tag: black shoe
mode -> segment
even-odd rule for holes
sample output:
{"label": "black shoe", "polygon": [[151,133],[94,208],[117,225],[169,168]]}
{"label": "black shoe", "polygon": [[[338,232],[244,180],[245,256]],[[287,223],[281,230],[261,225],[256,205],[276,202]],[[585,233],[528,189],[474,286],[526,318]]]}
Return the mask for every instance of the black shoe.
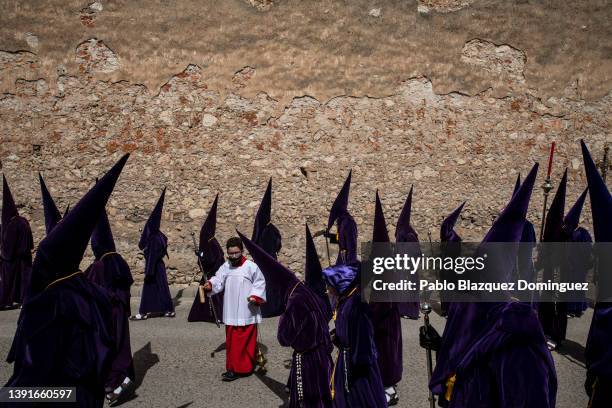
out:
{"label": "black shoe", "polygon": [[240,376],[235,373],[231,371],[226,372],[228,373],[223,373],[226,375],[223,375],[222,381],[229,382],[236,380],[240,378]]}
{"label": "black shoe", "polygon": [[224,378],[233,373],[231,371],[227,371],[223,373],[220,375]]}

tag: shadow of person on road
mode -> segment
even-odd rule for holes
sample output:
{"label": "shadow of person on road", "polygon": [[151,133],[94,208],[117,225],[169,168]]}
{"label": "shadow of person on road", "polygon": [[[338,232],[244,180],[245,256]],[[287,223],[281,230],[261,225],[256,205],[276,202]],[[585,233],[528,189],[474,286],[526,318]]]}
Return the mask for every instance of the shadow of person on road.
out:
{"label": "shadow of person on road", "polygon": [[568,339],[563,341],[562,346],[555,351],[566,358],[570,361],[584,368],[586,368],[585,350],[584,346],[578,343]]}
{"label": "shadow of person on road", "polygon": [[279,398],[282,400],[282,405],[279,405],[279,408],[286,407],[289,401],[289,394],[285,391],[286,384],[277,381],[272,378],[267,376],[263,372],[256,371],[255,376],[270,390]]}
{"label": "shadow of person on road", "polygon": [[[132,400],[138,397],[137,390],[142,384],[148,370],[156,364],[160,362],[159,356],[151,352],[151,342],[148,342],[147,344],[133,354],[133,358],[135,374],[135,379],[129,390],[126,390],[125,395],[123,395],[111,406],[115,407]],[[191,402],[184,406],[187,406],[193,402]]]}
{"label": "shadow of person on road", "polygon": [[181,299],[183,296],[184,289],[180,289],[172,300],[173,304],[175,308],[181,304]]}

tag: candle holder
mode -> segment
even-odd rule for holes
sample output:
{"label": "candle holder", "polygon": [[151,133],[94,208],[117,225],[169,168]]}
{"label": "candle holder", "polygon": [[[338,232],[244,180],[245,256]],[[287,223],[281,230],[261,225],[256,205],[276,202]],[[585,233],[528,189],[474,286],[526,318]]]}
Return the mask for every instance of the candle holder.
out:
{"label": "candle holder", "polygon": [[545,221],[547,206],[548,196],[550,192],[553,188],[553,186],[550,175],[548,175],[541,187],[544,193],[544,201],[542,214],[542,218],[540,236],[540,243],[543,239]]}

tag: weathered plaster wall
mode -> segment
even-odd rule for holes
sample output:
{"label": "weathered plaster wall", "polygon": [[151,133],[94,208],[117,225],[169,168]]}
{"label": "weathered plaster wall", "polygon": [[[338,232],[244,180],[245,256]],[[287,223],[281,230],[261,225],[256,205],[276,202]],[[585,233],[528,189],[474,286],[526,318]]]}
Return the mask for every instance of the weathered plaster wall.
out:
{"label": "weathered plaster wall", "polygon": [[[535,160],[545,165],[550,141],[558,142],[553,175],[557,182],[564,166],[569,166],[569,203],[585,186],[577,140],[585,138],[597,159],[611,138],[609,117],[612,110],[612,8],[607,1],[366,1],[279,1],[231,0],[203,1],[0,2],[0,161],[24,214],[32,221],[36,242],[42,237],[43,225],[37,172],[41,170],[56,200],[63,206],[74,202],[122,152],[134,152],[108,207],[118,246],[138,274],[143,269],[137,246],[139,231],[163,186],[168,187],[163,228],[170,239],[170,270],[181,283],[195,271],[190,234],[197,231],[216,193],[220,192],[218,237],[222,243],[236,227],[248,234],[268,177],[274,177],[273,217],[284,238],[281,259],[297,271],[302,270],[304,221],[315,231],[324,227],[328,210],[349,169],[354,169],[350,208],[365,240],[371,233],[375,188],[380,189],[391,232],[411,183],[415,185],[413,224],[424,240],[430,230],[436,238],[440,219],[463,200],[469,200],[457,229],[467,239],[480,239],[511,193],[516,173],[527,171]],[[535,194],[529,217],[538,225],[542,199],[539,189]]]}

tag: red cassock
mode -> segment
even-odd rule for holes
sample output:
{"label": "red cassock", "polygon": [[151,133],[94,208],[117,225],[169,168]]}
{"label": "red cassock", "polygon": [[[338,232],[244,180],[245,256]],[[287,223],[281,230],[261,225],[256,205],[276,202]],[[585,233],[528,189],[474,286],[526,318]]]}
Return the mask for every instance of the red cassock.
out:
{"label": "red cassock", "polygon": [[226,370],[239,374],[248,374],[253,371],[255,363],[255,359],[257,336],[257,324],[242,326],[226,326]]}

